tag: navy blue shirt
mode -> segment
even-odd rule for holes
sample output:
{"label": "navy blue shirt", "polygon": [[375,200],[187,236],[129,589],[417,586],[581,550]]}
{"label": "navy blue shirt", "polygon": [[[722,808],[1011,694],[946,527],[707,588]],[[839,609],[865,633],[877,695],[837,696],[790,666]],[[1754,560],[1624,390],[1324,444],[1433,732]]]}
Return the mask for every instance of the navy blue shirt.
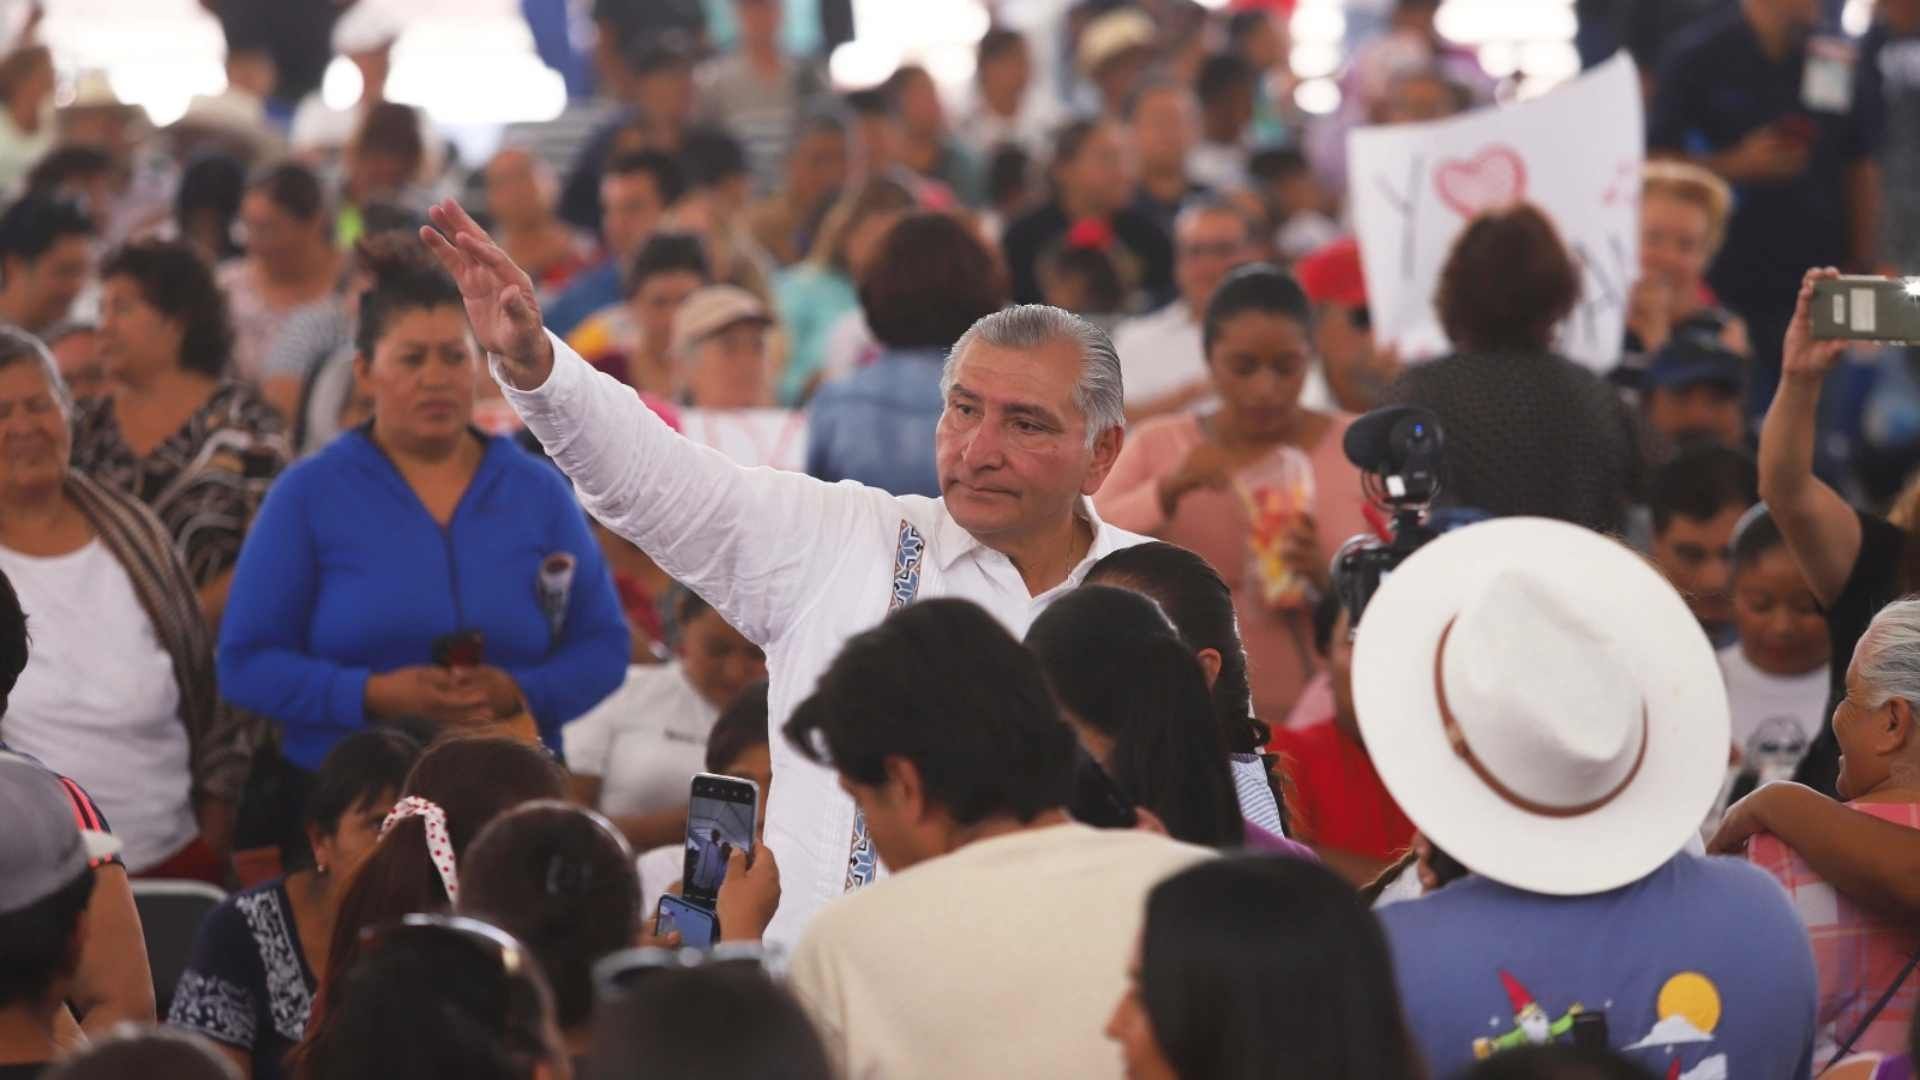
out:
{"label": "navy blue shirt", "polygon": [[1874,153],[1880,130],[1879,79],[1864,62],[1854,65],[1852,108],[1842,114],[1811,109],[1801,99],[1808,49],[1798,44],[1779,62],[1769,57],[1737,4],[1678,35],[1659,69],[1657,89],[1648,117],[1649,148],[1703,156],[1729,150],[1754,131],[1773,124],[1802,133],[1813,141],[1808,166],[1800,176],[1785,182],[1739,184],[1735,189],[1735,207],[1724,245],[1708,276],[1720,299],[1751,319],[1782,303],[1789,309],[1803,274],[1811,266],[1844,265],[1850,257],[1847,176],[1849,167]]}
{"label": "navy blue shirt", "polygon": [[809,416],[808,474],[827,481],[855,480],[897,495],[917,494],[936,499],[941,495],[935,461],[934,436],[943,408],[939,384],[944,356],[939,350],[884,351],[873,363],[842,380],[825,385],[814,399]]}
{"label": "navy blue shirt", "polygon": [[[616,689],[626,674],[630,637],[608,568],[569,486],[558,472],[503,437],[488,438],[482,459],[447,526],[441,526],[364,429],[344,433],[323,451],[286,471],[269,493],[245,541],[220,629],[217,674],[226,700],[281,722],[287,759],[304,769],[316,770],[336,741],[366,725],[365,685],[370,674],[431,663],[434,640],[459,631],[479,631],[484,636],[484,662],[512,675],[549,746],[559,748],[558,730]],[[543,562],[563,552],[575,562],[568,588],[542,588]]]}
{"label": "navy blue shirt", "polygon": [[1785,892],[1767,873],[1740,860],[1679,855],[1634,884],[1591,896],[1560,897],[1524,892],[1472,875],[1424,897],[1380,908],[1410,1028],[1436,1078],[1456,1075],[1483,1057],[1531,1043],[1605,1043],[1664,1078],[1678,1060],[1680,1074],[1760,1080],[1803,1080],[1808,1077],[1815,1036],[1816,973],[1806,932]]}

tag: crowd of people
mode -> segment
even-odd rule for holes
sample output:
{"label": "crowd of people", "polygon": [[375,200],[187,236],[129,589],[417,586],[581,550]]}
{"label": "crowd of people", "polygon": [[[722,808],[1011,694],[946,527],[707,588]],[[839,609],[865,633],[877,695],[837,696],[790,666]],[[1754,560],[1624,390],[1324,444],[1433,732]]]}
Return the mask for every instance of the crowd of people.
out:
{"label": "crowd of people", "polygon": [[[1593,280],[1549,213],[1528,201],[1484,209],[1454,239],[1431,296],[1449,351],[1424,357],[1376,334],[1345,191],[1348,132],[1505,107],[1517,90],[1440,32],[1438,0],[1391,0],[1352,45],[1331,114],[1301,109],[1285,1],[1079,0],[1038,34],[993,3],[964,95],[910,62],[873,86],[838,85],[781,0],[594,0],[592,48],[577,54],[528,0],[535,41],[576,92],[556,121],[509,127],[484,161],[385,88],[399,20],[384,0],[300,7],[205,0],[227,37],[228,88],[162,129],[98,84],[65,97],[31,16],[0,69],[0,781],[0,1077],[1034,1076],[1436,1078],[1911,1076],[1920,1017],[1920,598],[1920,356],[1816,332],[1815,294],[1840,273],[1920,273],[1920,2],[1878,0],[1865,36],[1845,37],[1821,0],[1706,0],[1655,35],[1640,4],[1582,4],[1582,49],[1639,58],[1648,116],[1637,269],[1612,370],[1567,358],[1560,333]],[[1348,450],[1391,407],[1437,431],[1437,493],[1374,590],[1341,554],[1391,541],[1408,489]],[[688,805],[696,774],[748,781],[755,801],[725,829]],[[175,940],[141,906],[183,880],[209,885],[207,914]],[[339,111],[317,94],[330,55],[361,72],[359,103]]]}

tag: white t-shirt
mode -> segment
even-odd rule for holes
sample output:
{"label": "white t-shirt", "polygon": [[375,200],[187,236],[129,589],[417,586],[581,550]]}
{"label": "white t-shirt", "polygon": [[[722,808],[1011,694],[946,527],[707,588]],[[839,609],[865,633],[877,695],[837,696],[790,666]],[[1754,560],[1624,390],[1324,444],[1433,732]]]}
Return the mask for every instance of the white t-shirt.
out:
{"label": "white t-shirt", "polygon": [[706,742],[719,712],[690,685],[677,661],[663,665],[631,665],[622,686],[594,708],[562,729],[563,747],[569,768],[580,774],[603,778],[598,810],[609,815],[651,813],[686,804],[692,776],[704,770]]}
{"label": "white t-shirt", "polygon": [[672,885],[683,880],[685,848],[684,842],[652,848],[637,858],[637,868],[641,887],[643,915],[650,919],[657,911],[660,899]]}
{"label": "white t-shirt", "polygon": [[29,661],[8,700],[0,731],[11,746],[78,780],[96,800],[121,842],[128,871],[138,873],[176,854],[199,834],[191,802],[191,758],[187,731],[179,715],[179,690],[170,655],[161,645],[127,573],[109,549],[96,539],[74,552],[54,557],[29,556],[0,547],[0,566],[18,593],[31,633]]}
{"label": "white t-shirt", "polygon": [[1717,654],[1726,683],[1732,717],[1732,736],[1745,768],[1752,768],[1767,779],[1789,776],[1828,720],[1829,668],[1827,664],[1800,676],[1775,676],[1756,669],[1737,644],[1721,649]]}
{"label": "white t-shirt", "polygon": [[[1207,378],[1202,329],[1183,301],[1175,301],[1149,314],[1124,320],[1116,327],[1112,338],[1121,363],[1126,403],[1136,406]],[[1210,394],[1193,408],[1206,408],[1217,400]]]}
{"label": "white t-shirt", "polygon": [[[1124,320],[1115,328],[1112,339],[1121,363],[1126,404],[1134,407],[1208,377],[1202,325],[1193,318],[1186,303],[1177,300],[1149,314]],[[1325,411],[1332,409],[1332,397],[1318,362],[1308,372],[1299,401],[1303,407]],[[1188,411],[1209,411],[1218,406],[1218,398],[1211,393],[1189,406]]]}
{"label": "white t-shirt", "polygon": [[773,408],[741,409],[713,409],[685,408],[680,410],[682,432],[688,437],[725,454],[736,463],[748,467],[764,466],[794,471],[805,471],[805,459],[808,442],[808,422],[805,412]]}
{"label": "white t-shirt", "polygon": [[852,1077],[1120,1077],[1121,1052],[1101,1031],[1122,993],[1148,890],[1165,878],[1211,855],[1208,850],[1135,830],[1096,830],[1080,824],[1063,824],[992,837],[913,867],[823,907],[804,933],[793,957],[789,982],[816,1022],[841,1074]]}

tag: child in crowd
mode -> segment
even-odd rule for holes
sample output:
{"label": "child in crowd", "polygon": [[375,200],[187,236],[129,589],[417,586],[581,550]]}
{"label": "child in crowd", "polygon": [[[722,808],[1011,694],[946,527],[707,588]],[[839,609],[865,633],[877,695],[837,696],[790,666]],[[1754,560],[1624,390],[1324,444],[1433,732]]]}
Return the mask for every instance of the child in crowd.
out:
{"label": "child in crowd", "polygon": [[1719,662],[1726,679],[1732,713],[1735,765],[1746,782],[1736,783],[1735,798],[1753,785],[1791,777],[1805,751],[1827,720],[1830,646],[1823,612],[1765,505],[1755,507],[1742,519],[1732,541],[1733,618],[1739,641],[1719,649]]}

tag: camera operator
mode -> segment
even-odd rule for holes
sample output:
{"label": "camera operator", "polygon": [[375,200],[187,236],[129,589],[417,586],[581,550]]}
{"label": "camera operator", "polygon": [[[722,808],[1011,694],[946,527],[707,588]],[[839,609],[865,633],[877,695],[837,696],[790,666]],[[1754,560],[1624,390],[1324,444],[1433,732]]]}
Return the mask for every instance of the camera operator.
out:
{"label": "camera operator", "polygon": [[1494,516],[1533,515],[1557,518],[1613,534],[1623,533],[1628,505],[1642,483],[1642,460],[1630,417],[1606,382],[1552,350],[1553,333],[1579,300],[1579,273],[1553,226],[1537,208],[1524,204],[1480,216],[1462,232],[1443,267],[1435,301],[1455,354],[1409,368],[1386,395],[1389,402],[1422,406],[1435,412],[1448,438],[1443,505],[1473,508]]}

